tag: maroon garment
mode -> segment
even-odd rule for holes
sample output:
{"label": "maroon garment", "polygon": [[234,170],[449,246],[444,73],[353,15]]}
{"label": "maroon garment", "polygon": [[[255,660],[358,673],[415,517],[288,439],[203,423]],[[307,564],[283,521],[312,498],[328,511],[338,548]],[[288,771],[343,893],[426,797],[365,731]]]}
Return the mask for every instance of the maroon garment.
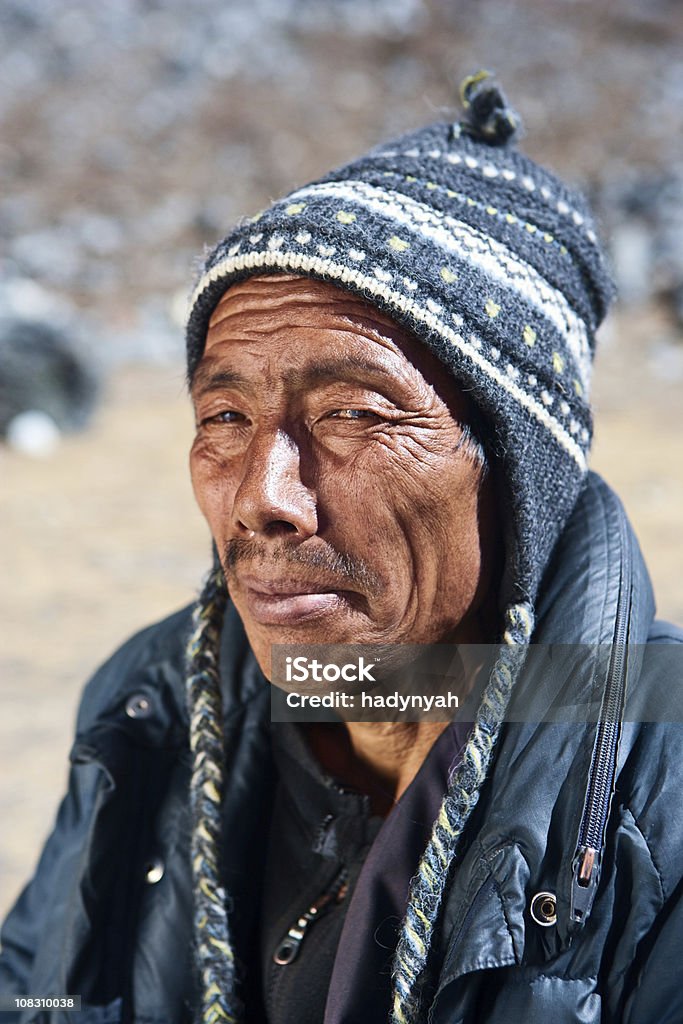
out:
{"label": "maroon garment", "polygon": [[410,881],[416,871],[446,790],[450,773],[459,760],[467,740],[472,723],[454,722],[438,738],[413,781],[386,818],[368,853],[355,886],[345,918],[335,958],[324,1017],[324,1024],[365,1024],[385,1021],[389,1018],[391,995],[391,968],[400,926],[405,912]]}

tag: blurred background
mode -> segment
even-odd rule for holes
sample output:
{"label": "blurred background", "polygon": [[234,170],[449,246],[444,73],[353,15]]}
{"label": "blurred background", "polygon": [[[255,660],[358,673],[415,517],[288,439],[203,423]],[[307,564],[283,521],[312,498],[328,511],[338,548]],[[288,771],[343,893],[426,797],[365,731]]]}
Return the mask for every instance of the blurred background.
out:
{"label": "blurred background", "polygon": [[209,559],[208,533],[194,507],[186,467],[192,423],[183,385],[182,316],[198,253],[218,240],[236,219],[395,133],[456,114],[458,80],[478,66],[494,69],[526,122],[525,150],[589,192],[609,243],[621,300],[601,334],[595,386],[596,440],[593,464],[623,496],[653,574],[661,615],[683,621],[683,401],[683,5],[674,0],[101,0],[3,0],[0,10],[2,57],[0,68],[0,434],[2,533],[0,692],[0,914],[31,870],[63,789],[77,697],[88,674],[131,632],[193,599]]}

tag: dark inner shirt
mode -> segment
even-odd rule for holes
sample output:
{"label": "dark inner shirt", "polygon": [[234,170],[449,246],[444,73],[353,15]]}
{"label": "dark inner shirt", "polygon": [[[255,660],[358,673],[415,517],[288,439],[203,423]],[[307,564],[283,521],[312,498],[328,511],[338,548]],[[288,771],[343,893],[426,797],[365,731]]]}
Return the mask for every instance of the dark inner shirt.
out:
{"label": "dark inner shirt", "polygon": [[[413,781],[385,820],[371,814],[368,797],[345,789],[325,774],[310,751],[300,726],[275,722],[272,727],[275,762],[278,778],[267,859],[261,933],[262,994],[269,1024],[346,1024],[387,1020],[390,1006],[390,968],[410,885],[447,786],[448,776],[466,741],[470,723],[450,723],[435,743]],[[311,921],[298,921],[308,910]],[[275,957],[289,961],[276,964]]]}

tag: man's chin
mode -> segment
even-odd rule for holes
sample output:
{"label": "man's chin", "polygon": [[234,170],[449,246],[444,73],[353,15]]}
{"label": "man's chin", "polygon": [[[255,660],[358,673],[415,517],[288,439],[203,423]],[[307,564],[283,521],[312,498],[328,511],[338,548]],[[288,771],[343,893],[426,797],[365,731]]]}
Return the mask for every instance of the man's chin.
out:
{"label": "man's chin", "polygon": [[379,642],[357,611],[343,602],[336,602],[334,607],[320,604],[316,609],[309,607],[305,613],[291,621],[268,624],[257,622],[239,612],[252,650],[265,676],[272,681],[273,649],[281,648],[293,656],[305,655],[314,648],[336,645],[371,645]]}

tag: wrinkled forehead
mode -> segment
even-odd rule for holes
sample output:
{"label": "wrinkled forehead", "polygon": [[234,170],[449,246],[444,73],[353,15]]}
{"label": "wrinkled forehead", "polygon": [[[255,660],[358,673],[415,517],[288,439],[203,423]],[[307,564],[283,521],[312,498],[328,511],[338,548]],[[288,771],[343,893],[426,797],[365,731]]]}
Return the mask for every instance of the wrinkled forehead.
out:
{"label": "wrinkled forehead", "polygon": [[330,283],[301,276],[287,275],[258,275],[234,284],[224,292],[210,319],[206,342],[205,351],[217,341],[230,336],[232,326],[237,319],[247,319],[251,329],[267,332],[279,323],[297,325],[333,324],[354,325],[396,342],[417,341],[406,329],[398,324],[387,314],[362,297]]}
{"label": "wrinkled forehead", "polygon": [[228,348],[234,349],[242,343],[272,341],[274,346],[290,333],[300,361],[315,355],[325,337],[334,336],[342,355],[347,351],[349,360],[357,359],[363,349],[386,357],[386,365],[402,375],[408,368],[418,372],[462,419],[469,419],[471,404],[450,372],[417,336],[365,298],[327,282],[301,276],[285,275],[258,275],[233,284],[223,295],[211,316],[203,354],[198,370]]}

